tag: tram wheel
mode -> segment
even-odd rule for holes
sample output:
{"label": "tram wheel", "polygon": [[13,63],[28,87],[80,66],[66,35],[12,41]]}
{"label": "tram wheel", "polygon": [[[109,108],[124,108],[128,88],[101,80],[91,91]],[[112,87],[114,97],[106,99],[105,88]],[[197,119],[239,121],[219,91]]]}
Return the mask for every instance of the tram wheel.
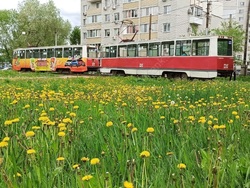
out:
{"label": "tram wheel", "polygon": [[180,78],[183,80],[187,80],[188,78],[187,74],[185,73],[181,73]]}

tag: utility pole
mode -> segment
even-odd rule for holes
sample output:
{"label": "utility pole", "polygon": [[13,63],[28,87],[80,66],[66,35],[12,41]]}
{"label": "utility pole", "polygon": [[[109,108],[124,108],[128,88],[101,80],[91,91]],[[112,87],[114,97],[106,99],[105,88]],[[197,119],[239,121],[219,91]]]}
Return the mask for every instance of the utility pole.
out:
{"label": "utility pole", "polygon": [[207,6],[206,19],[206,35],[208,35],[209,28],[210,16],[210,11],[211,1],[207,0]]}
{"label": "utility pole", "polygon": [[245,40],[244,53],[244,58],[243,62],[244,70],[244,74],[246,77],[247,73],[247,66],[248,68],[247,61],[247,55],[248,43],[249,37],[248,39],[249,25],[250,7],[250,0],[249,0],[248,7],[247,15],[246,24]]}

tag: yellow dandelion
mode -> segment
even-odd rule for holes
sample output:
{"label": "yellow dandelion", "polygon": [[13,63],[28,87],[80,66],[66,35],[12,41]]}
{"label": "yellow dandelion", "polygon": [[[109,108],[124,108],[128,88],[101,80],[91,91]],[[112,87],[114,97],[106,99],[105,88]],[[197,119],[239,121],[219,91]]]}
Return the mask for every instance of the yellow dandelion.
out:
{"label": "yellow dandelion", "polygon": [[12,123],[12,121],[10,120],[6,120],[4,123],[5,126],[11,125]]}
{"label": "yellow dandelion", "polygon": [[165,119],[165,116],[160,116],[160,119]]}
{"label": "yellow dandelion", "polygon": [[183,163],[181,163],[177,165],[177,168],[182,169],[186,169],[186,165]]}
{"label": "yellow dandelion", "polygon": [[152,127],[148,127],[146,131],[149,133],[153,133],[154,132],[154,128]]}
{"label": "yellow dandelion", "polygon": [[59,138],[60,137],[64,137],[66,135],[65,132],[61,131],[58,133]]}
{"label": "yellow dandelion", "polygon": [[80,165],[78,164],[76,164],[72,166],[74,170],[75,169],[79,169]]}
{"label": "yellow dandelion", "polygon": [[10,137],[3,137],[5,138],[1,141],[5,142],[8,142],[10,139]]}
{"label": "yellow dandelion", "polygon": [[60,127],[59,131],[60,129],[60,132],[67,130],[67,128],[65,127]]}
{"label": "yellow dandelion", "polygon": [[0,143],[0,148],[7,147],[8,146],[8,142],[4,141],[3,141],[1,142]]}
{"label": "yellow dandelion", "polygon": [[106,124],[107,127],[109,127],[113,126],[113,122],[112,121],[108,121]]}
{"label": "yellow dandelion", "polygon": [[233,111],[232,114],[233,115],[237,115],[238,114],[237,111]]}
{"label": "yellow dandelion", "polygon": [[43,107],[43,104],[41,103],[37,106],[42,107]]}
{"label": "yellow dandelion", "polygon": [[20,119],[18,118],[16,118],[12,120],[12,123],[16,123],[20,121]]}
{"label": "yellow dandelion", "polygon": [[23,107],[25,108],[30,108],[30,104],[29,106],[28,104]]}
{"label": "yellow dandelion", "polygon": [[25,134],[26,137],[33,137],[35,134],[35,132],[33,131],[27,131]]}
{"label": "yellow dandelion", "polygon": [[92,160],[91,158],[90,164],[93,165],[99,164],[100,162],[99,158],[93,158]]}
{"label": "yellow dandelion", "polygon": [[33,149],[28,149],[27,152],[27,154],[35,154],[37,152]]}
{"label": "yellow dandelion", "polygon": [[60,161],[64,161],[66,159],[63,157],[59,157],[55,160]]}
{"label": "yellow dandelion", "polygon": [[129,129],[131,127],[132,129],[133,125],[132,123],[128,123],[127,126]]}
{"label": "yellow dandelion", "polygon": [[78,109],[80,107],[76,105],[76,106],[73,107],[73,109]]}
{"label": "yellow dandelion", "polygon": [[134,188],[133,183],[126,181],[123,183],[124,187],[125,188]]}
{"label": "yellow dandelion", "polygon": [[70,117],[76,117],[76,113],[72,112],[68,115],[70,115]]}
{"label": "yellow dandelion", "polygon": [[150,152],[148,151],[144,151],[140,153],[140,157],[145,158],[151,157],[150,156]]}
{"label": "yellow dandelion", "polygon": [[33,130],[37,130],[41,128],[38,126],[33,126],[32,128]]}
{"label": "yellow dandelion", "polygon": [[83,157],[82,156],[81,161],[85,162],[89,161],[89,158],[85,157]]}
{"label": "yellow dandelion", "polygon": [[132,128],[131,132],[132,131],[133,132],[137,132],[138,129],[136,127]]}
{"label": "yellow dandelion", "polygon": [[94,177],[91,175],[87,175],[83,177],[82,178],[83,181],[88,181]]}
{"label": "yellow dandelion", "polygon": [[50,109],[49,107],[49,111],[55,111],[55,108],[51,107]]}

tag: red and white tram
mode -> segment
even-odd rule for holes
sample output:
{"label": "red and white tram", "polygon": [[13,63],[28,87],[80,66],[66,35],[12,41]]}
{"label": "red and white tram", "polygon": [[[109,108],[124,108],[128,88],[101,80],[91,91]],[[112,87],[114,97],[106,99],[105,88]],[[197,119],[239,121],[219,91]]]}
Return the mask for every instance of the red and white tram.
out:
{"label": "red and white tram", "polygon": [[193,37],[173,40],[159,41],[130,42],[113,45],[105,45],[101,47],[100,59],[94,59],[93,64],[98,63],[100,72],[104,74],[138,75],[160,76],[172,78],[178,77],[183,78],[214,78],[220,76],[226,77],[231,76],[234,70],[234,62],[232,53],[233,43],[231,38],[216,36],[207,36],[203,37]]}

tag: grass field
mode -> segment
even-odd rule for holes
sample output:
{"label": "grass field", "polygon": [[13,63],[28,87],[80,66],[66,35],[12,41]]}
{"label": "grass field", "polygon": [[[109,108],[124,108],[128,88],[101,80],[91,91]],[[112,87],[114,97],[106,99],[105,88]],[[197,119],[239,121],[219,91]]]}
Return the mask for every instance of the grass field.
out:
{"label": "grass field", "polygon": [[0,187],[32,188],[36,187],[47,188],[116,188],[123,187],[128,188],[199,187],[224,187],[250,187],[250,151],[249,147],[250,137],[250,83],[248,77],[241,77],[234,82],[227,79],[217,79],[209,81],[193,81],[171,80],[160,78],[128,77],[107,77],[73,78],[62,79],[50,74],[29,73],[23,74],[10,71],[0,72],[0,122]]}

